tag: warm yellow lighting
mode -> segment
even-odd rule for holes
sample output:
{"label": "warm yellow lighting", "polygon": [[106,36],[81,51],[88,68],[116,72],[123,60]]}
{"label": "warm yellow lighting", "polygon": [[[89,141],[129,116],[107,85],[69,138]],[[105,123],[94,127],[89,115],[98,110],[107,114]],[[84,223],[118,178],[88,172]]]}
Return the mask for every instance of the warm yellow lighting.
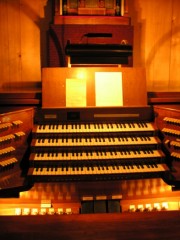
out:
{"label": "warm yellow lighting", "polygon": [[29,215],[30,213],[30,209],[28,208],[24,208],[22,214],[25,215]]}
{"label": "warm yellow lighting", "polygon": [[41,200],[41,207],[42,209],[47,208],[51,208],[51,200]]}
{"label": "warm yellow lighting", "polygon": [[86,102],[86,80],[81,78],[77,79],[72,78],[68,78],[67,80],[66,78],[66,107],[86,107],[87,103]]}
{"label": "warm yellow lighting", "polygon": [[31,215],[38,215],[38,209],[36,208],[32,208],[31,213]]}
{"label": "warm yellow lighting", "polygon": [[87,78],[87,74],[86,71],[82,70],[84,69],[79,69],[81,70],[78,70],[77,74],[77,78],[80,79],[86,79]]}
{"label": "warm yellow lighting", "polygon": [[168,202],[168,210],[180,210],[179,203],[180,202],[175,202],[177,201],[173,202]]}
{"label": "warm yellow lighting", "polygon": [[21,215],[22,211],[21,208],[16,208],[15,211],[15,215]]}
{"label": "warm yellow lighting", "polygon": [[154,203],[154,210],[158,211],[161,210],[160,203]]}
{"label": "warm yellow lighting", "polygon": [[71,208],[66,208],[66,209],[65,213],[68,214],[72,214],[72,212]]}
{"label": "warm yellow lighting", "polygon": [[63,208],[58,208],[57,210],[57,214],[61,215],[62,213],[63,215]]}
{"label": "warm yellow lighting", "polygon": [[144,209],[143,205],[141,204],[139,204],[137,208],[138,211],[142,212]]}
{"label": "warm yellow lighting", "polygon": [[46,213],[46,208],[41,208],[39,214],[41,215],[45,215]]}
{"label": "warm yellow lighting", "polygon": [[146,204],[145,207],[146,211],[151,211],[152,209],[152,205],[150,204]]}
{"label": "warm yellow lighting", "polygon": [[54,208],[49,208],[48,213],[50,215],[54,215],[55,213],[55,212]]}
{"label": "warm yellow lighting", "polygon": [[25,192],[20,192],[20,198],[23,199],[24,198],[25,199],[29,199],[30,197],[31,191],[23,191]]}
{"label": "warm yellow lighting", "polygon": [[95,84],[96,102],[96,106],[123,106],[123,96],[122,77],[122,73],[120,72],[95,72]]}
{"label": "warm yellow lighting", "polygon": [[162,209],[164,210],[168,210],[168,203],[167,202],[163,202],[162,205]]}
{"label": "warm yellow lighting", "polygon": [[130,205],[129,208],[130,213],[131,212],[135,212],[135,205]]}

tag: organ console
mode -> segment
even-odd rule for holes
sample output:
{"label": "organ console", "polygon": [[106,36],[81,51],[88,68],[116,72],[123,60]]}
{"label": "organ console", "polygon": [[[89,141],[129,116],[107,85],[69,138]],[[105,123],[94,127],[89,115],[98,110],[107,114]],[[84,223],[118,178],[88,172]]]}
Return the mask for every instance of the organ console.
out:
{"label": "organ console", "polygon": [[[31,214],[49,215],[56,214],[102,213],[144,211],[155,211],[162,209],[179,210],[179,204],[179,111],[169,114],[161,107],[147,106],[145,90],[144,72],[138,69],[114,68],[105,69],[99,68],[82,69],[88,88],[85,95],[87,106],[68,107],[64,106],[67,100],[68,88],[66,84],[67,79],[73,81],[77,79],[82,68],[52,68],[43,70],[43,85],[42,108],[34,108],[15,111],[2,114],[0,126],[1,134],[0,142],[1,146],[0,157],[1,184],[0,195],[0,202],[3,207],[0,210],[2,215],[7,213],[24,215]],[[122,106],[96,106],[96,81],[92,80],[95,72],[122,72]],[[14,210],[14,204],[19,207],[20,211]],[[13,206],[8,197],[13,197]],[[74,91],[73,87],[70,92]]]}
{"label": "organ console", "polygon": [[[50,181],[56,182],[63,181],[110,180],[133,179],[140,178],[163,177],[169,171],[165,163],[165,158],[160,146],[160,141],[156,133],[156,128],[153,123],[141,118],[137,121],[130,117],[133,114],[138,114],[141,109],[141,115],[150,115],[151,109],[148,107],[134,110],[128,109],[130,114],[123,119],[123,109],[114,108],[113,110],[104,108],[100,109],[85,109],[82,118],[75,122],[71,120],[66,119],[68,113],[82,115],[81,110],[65,109],[59,109],[53,110],[43,109],[39,122],[35,126],[32,133],[33,137],[31,144],[32,153],[30,157],[30,166],[28,174],[28,178],[33,182]],[[47,115],[52,115],[55,114],[61,118],[49,118],[43,122]],[[92,119],[87,118],[87,111],[91,112]],[[61,122],[63,117],[66,122]],[[98,118],[94,121],[97,114]],[[111,118],[107,118],[110,114]]]}

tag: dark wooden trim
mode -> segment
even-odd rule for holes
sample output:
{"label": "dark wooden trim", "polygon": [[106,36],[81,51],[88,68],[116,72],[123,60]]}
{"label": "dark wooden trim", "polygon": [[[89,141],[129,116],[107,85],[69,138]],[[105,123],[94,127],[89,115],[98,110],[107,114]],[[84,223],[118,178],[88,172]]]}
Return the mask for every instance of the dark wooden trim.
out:
{"label": "dark wooden trim", "polygon": [[[28,90],[22,89],[6,90],[0,89],[0,106],[13,105],[30,105],[41,106],[41,102],[42,97],[41,88],[37,88],[39,89],[30,89],[32,90],[26,89]],[[180,92],[149,92],[147,93],[148,105],[160,105],[164,104],[169,105],[167,104],[173,105],[171,104],[179,105],[180,103]]]}
{"label": "dark wooden trim", "polygon": [[26,106],[32,105],[30,106],[40,106],[41,104],[41,89],[28,90],[22,89],[7,90],[1,89],[0,92],[0,106],[17,106],[21,105]]}
{"label": "dark wooden trim", "polygon": [[131,25],[131,18],[129,17],[124,17],[106,16],[61,16],[57,15],[59,16],[54,16],[54,24],[67,24],[65,25],[72,24],[83,24],[87,25],[89,24],[93,24],[98,25],[96,24],[102,25],[100,24],[123,25]]}
{"label": "dark wooden trim", "polygon": [[148,104],[154,104],[152,105],[157,104],[180,104],[180,92],[148,92],[147,94],[148,100]]}

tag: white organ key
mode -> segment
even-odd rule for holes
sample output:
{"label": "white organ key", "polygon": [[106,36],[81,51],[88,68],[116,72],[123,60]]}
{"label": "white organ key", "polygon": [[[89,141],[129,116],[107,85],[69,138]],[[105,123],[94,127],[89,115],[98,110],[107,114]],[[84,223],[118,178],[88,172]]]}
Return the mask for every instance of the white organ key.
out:
{"label": "white organ key", "polygon": [[66,167],[66,175],[72,175],[72,167],[68,167],[67,169]]}
{"label": "white organ key", "polygon": [[[89,171],[88,167],[83,167],[83,173],[87,175],[88,174],[90,174]],[[91,174],[92,174],[92,173],[91,172]]]}
{"label": "white organ key", "polygon": [[127,170],[125,166],[122,166],[121,169],[121,173],[126,174],[127,172]]}
{"label": "white organ key", "polygon": [[69,175],[73,175],[74,174],[74,170],[73,167],[69,167],[67,170],[66,174]]}
{"label": "white organ key", "polygon": [[56,173],[56,175],[65,175],[63,173],[65,172],[62,172],[62,168],[57,168]]}
{"label": "white organ key", "polygon": [[92,175],[93,173],[93,171],[91,167],[88,167],[87,170],[88,170],[88,174]]}
{"label": "white organ key", "polygon": [[89,173],[88,172],[88,168],[86,167],[82,167],[81,170],[81,174],[84,175],[88,175]]}
{"label": "white organ key", "polygon": [[37,175],[37,168],[34,168],[32,174],[33,175]]}
{"label": "white organ key", "polygon": [[66,175],[67,173],[66,168],[62,167],[63,168],[60,168],[61,175]]}
{"label": "white organ key", "polygon": [[98,170],[96,166],[93,166],[92,169],[92,174],[97,174]]}
{"label": "white organ key", "polygon": [[40,174],[41,175],[47,175],[47,169],[46,168],[42,168],[39,170]]}
{"label": "white organ key", "polygon": [[109,170],[107,166],[105,166],[104,169],[105,174],[109,174]]}
{"label": "white organ key", "polygon": [[109,167],[112,174],[114,174],[118,173],[118,170],[116,166],[111,166]]}
{"label": "white organ key", "polygon": [[126,173],[133,173],[134,171],[131,165],[126,165],[128,166],[125,166]]}
{"label": "white organ key", "polygon": [[36,174],[39,175],[37,174],[41,175],[45,175],[44,174],[43,168],[39,168]]}
{"label": "white organ key", "polygon": [[55,168],[50,168],[49,171],[49,175],[56,175],[56,173]]}
{"label": "white organ key", "polygon": [[73,166],[73,169],[72,174],[75,175],[79,175],[80,174],[79,167]]}
{"label": "white organ key", "polygon": [[111,168],[109,165],[107,168],[107,173],[110,174],[112,173]]}
{"label": "white organ key", "polygon": [[91,160],[92,158],[92,154],[90,152],[86,152],[86,156],[85,159],[87,160]]}
{"label": "white organ key", "polygon": [[143,172],[143,170],[141,166],[140,165],[136,166],[138,165],[133,165],[134,173],[135,173]]}
{"label": "white organ key", "polygon": [[102,167],[98,166],[97,167],[97,173],[99,174],[103,174],[103,170]]}
{"label": "white organ key", "polygon": [[71,171],[70,169],[71,175],[77,175],[76,170],[76,168],[75,167],[71,167]]}
{"label": "white organ key", "polygon": [[52,174],[53,175],[52,171],[48,168],[45,168],[45,174],[50,175]]}
{"label": "white organ key", "polygon": [[148,172],[152,171],[150,167],[147,166],[149,165],[143,165],[143,166],[142,170],[140,167],[141,171],[142,172]]}
{"label": "white organ key", "polygon": [[72,153],[71,154],[71,160],[79,160],[80,154]]}
{"label": "white organ key", "polygon": [[166,171],[166,170],[162,164],[157,164],[156,171]]}

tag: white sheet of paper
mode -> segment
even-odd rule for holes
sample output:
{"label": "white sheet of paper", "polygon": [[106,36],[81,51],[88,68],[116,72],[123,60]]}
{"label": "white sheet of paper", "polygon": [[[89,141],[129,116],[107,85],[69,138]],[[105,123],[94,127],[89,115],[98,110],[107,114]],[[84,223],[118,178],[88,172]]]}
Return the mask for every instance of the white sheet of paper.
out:
{"label": "white sheet of paper", "polygon": [[123,106],[123,98],[122,79],[122,72],[96,72],[95,75],[95,90],[96,102],[96,106]]}
{"label": "white sheet of paper", "polygon": [[86,102],[86,80],[84,79],[69,78],[71,79],[66,79],[66,107],[85,107],[87,103]]}

